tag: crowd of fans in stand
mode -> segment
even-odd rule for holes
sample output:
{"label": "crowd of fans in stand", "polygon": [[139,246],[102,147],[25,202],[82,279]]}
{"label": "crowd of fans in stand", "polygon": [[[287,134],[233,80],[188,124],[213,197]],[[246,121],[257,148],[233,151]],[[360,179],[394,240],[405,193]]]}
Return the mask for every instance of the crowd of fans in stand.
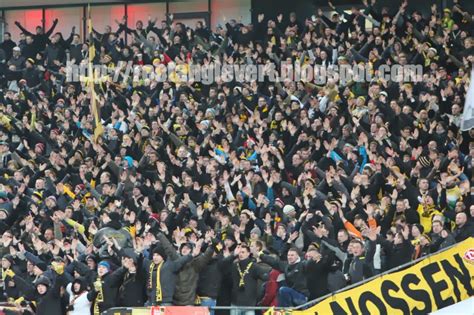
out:
{"label": "crowd of fans in stand", "polygon": [[[22,311],[41,315],[98,314],[110,308],[159,305],[296,306],[460,242],[474,235],[473,177],[474,131],[459,130],[473,59],[473,14],[456,1],[451,9],[429,8],[430,16],[410,9],[405,1],[394,13],[372,1],[347,13],[330,6],[337,13],[327,16],[319,9],[313,18],[282,14],[274,18],[259,14],[255,24],[244,25],[236,20],[211,30],[200,21],[192,29],[172,20],[137,22],[135,30],[120,20],[116,33],[109,27],[102,34],[94,30],[93,42],[72,31],[68,39],[54,32],[58,19],[46,33],[40,26],[33,33],[15,23],[23,31],[18,39],[6,33],[0,47],[0,167],[1,298],[11,305],[4,312]],[[126,61],[146,65],[224,62],[237,64],[295,62],[324,65],[361,63],[375,73],[380,65],[413,64],[423,65],[423,81],[411,83],[377,79],[367,82],[329,80],[324,86],[302,81],[225,83],[218,79],[213,83],[142,80],[134,83],[131,78],[116,82],[105,79],[95,86],[104,133],[94,141],[96,127],[85,82],[66,82],[65,67],[67,60],[80,65],[88,62],[89,44],[95,47],[94,63],[112,67]],[[124,45],[124,33],[134,40]]]}

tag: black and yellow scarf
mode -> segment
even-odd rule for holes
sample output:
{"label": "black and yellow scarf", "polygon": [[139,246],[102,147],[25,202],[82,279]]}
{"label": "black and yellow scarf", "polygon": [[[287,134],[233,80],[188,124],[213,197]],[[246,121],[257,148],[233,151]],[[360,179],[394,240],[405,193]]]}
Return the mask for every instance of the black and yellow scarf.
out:
{"label": "black and yellow scarf", "polygon": [[239,282],[239,286],[240,288],[244,288],[245,286],[245,282],[244,280],[245,276],[249,273],[251,266],[252,268],[253,262],[249,262],[247,266],[244,271],[241,270],[240,265],[241,264],[237,263],[237,267],[239,274],[240,278]]}
{"label": "black and yellow scarf", "polygon": [[163,261],[157,265],[155,263],[151,263],[149,269],[149,280],[148,287],[151,291],[153,288],[153,273],[156,266],[156,289],[155,302],[161,302],[162,300],[162,292],[160,275],[161,269],[163,265]]}
{"label": "black and yellow scarf", "polygon": [[100,278],[99,278],[95,281],[94,286],[94,287],[98,294],[97,295],[94,301],[93,310],[93,314],[96,315],[100,315],[99,303],[104,302],[104,298],[102,286],[102,282]]}

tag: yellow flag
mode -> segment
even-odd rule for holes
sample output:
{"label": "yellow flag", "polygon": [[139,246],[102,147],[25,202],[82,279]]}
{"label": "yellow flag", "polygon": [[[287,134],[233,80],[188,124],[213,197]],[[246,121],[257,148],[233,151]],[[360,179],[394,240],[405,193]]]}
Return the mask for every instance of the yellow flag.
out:
{"label": "yellow flag", "polygon": [[90,4],[88,4],[88,21],[89,47],[89,62],[92,62],[95,56],[95,49],[93,37],[93,33],[92,22],[91,13]]}
{"label": "yellow flag", "polygon": [[91,100],[90,98],[91,106],[91,113],[93,114],[94,118],[95,127],[94,131],[93,140],[96,143],[99,137],[103,134],[104,130],[100,118],[99,110],[97,106],[97,98],[95,90],[95,80],[96,76],[93,70],[93,60],[95,56],[95,50],[93,38],[93,33],[90,4],[88,4],[88,15],[89,37],[89,65],[88,63],[89,76],[86,81],[91,91]]}

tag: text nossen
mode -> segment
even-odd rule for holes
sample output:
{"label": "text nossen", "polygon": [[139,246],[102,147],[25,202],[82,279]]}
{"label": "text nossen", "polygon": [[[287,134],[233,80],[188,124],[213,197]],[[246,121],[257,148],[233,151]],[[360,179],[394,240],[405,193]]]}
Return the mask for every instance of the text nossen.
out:
{"label": "text nossen", "polygon": [[[397,284],[392,280],[382,280],[379,290],[367,291],[362,293],[357,297],[348,297],[344,300],[330,302],[330,308],[334,314],[373,314],[376,308],[380,314],[392,314],[393,310],[399,310],[404,314],[426,314],[434,310],[449,306],[462,300],[463,292],[467,292],[467,296],[472,296],[474,292],[470,274],[459,254],[455,254],[452,259],[457,263],[454,265],[446,259],[431,263],[421,268],[419,273],[408,273],[401,276],[400,280]],[[450,292],[444,292],[450,288]]]}

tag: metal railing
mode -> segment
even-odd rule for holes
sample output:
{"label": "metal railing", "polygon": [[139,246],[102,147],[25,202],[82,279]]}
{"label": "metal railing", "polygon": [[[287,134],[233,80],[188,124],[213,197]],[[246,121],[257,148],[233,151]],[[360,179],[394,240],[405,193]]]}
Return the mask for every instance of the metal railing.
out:
{"label": "metal railing", "polygon": [[[267,307],[257,306],[213,306],[208,308],[211,311],[230,311],[234,310],[243,311],[255,311],[257,315],[259,313],[263,314],[272,307],[265,306]],[[151,309],[151,307],[114,307],[109,309],[101,314],[108,315],[131,315],[133,310],[142,310]],[[294,308],[273,307],[274,310],[286,311],[291,312]]]}
{"label": "metal railing", "polygon": [[[431,257],[459,245],[457,243],[431,254],[422,257],[386,271],[354,284],[350,285],[326,295],[303,304],[296,307],[290,307],[286,308],[280,307],[276,307],[273,309],[282,311],[303,310],[309,308],[330,297],[365,284],[380,277],[411,267],[421,261],[426,260],[430,261]],[[271,307],[245,306],[215,306],[208,309],[216,311],[223,310],[260,311],[262,314]],[[103,313],[107,315],[132,315],[132,309],[150,309],[148,307],[124,308],[116,307],[117,308],[112,308]]]}

